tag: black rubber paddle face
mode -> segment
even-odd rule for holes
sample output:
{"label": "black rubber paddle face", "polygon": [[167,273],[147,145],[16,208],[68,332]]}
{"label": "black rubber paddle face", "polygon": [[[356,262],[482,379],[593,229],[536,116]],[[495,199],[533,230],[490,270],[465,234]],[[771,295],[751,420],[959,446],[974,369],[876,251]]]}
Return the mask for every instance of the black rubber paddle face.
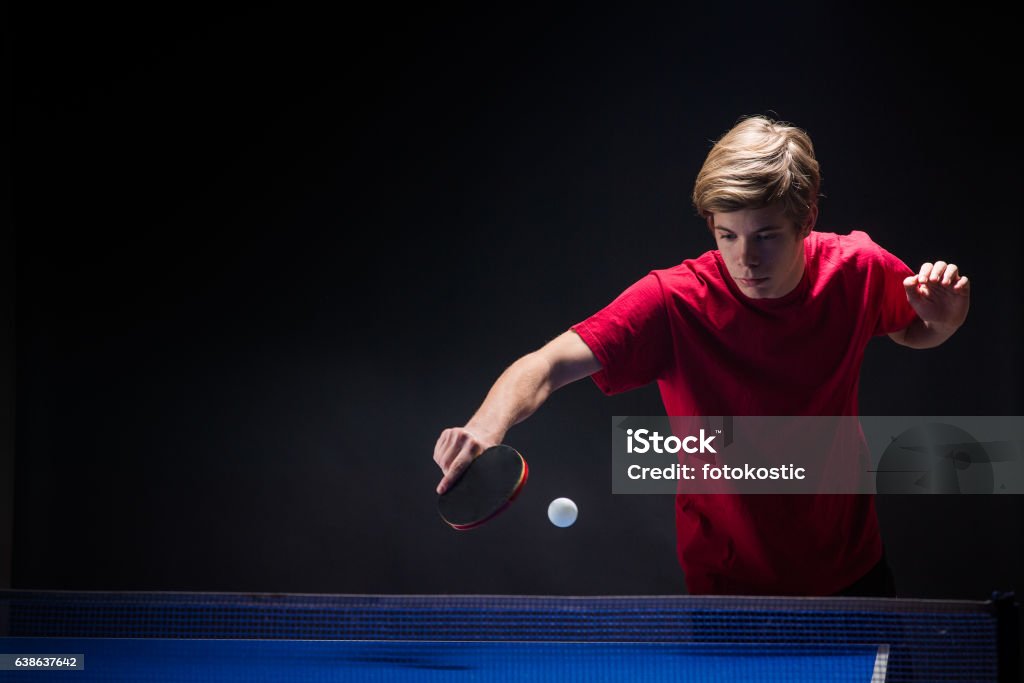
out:
{"label": "black rubber paddle face", "polygon": [[452,527],[459,530],[468,530],[484,524],[503,510],[517,495],[527,480],[528,468],[525,459],[514,449],[505,445],[498,445],[487,449],[474,460],[461,476],[438,500],[438,510],[442,518]]}

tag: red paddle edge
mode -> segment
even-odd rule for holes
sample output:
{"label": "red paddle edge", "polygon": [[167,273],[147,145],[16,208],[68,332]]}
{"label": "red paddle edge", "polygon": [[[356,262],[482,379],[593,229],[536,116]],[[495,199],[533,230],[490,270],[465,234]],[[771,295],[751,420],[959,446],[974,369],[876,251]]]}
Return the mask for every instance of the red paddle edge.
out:
{"label": "red paddle edge", "polygon": [[471,530],[480,526],[491,520],[506,509],[511,503],[517,497],[527,481],[529,472],[528,464],[521,454],[516,451],[523,465],[523,470],[520,479],[512,493],[504,504],[490,515],[482,519],[472,523],[460,525],[445,521],[451,528],[461,531]]}

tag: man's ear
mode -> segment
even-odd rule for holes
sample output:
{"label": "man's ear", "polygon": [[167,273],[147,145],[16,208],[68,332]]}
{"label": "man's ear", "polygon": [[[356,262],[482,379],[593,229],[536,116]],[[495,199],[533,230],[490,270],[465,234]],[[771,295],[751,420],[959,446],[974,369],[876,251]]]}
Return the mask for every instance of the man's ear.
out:
{"label": "man's ear", "polygon": [[711,212],[707,212],[704,214],[707,224],[708,228],[712,235],[714,234],[714,228],[715,230],[714,221],[714,214]]}
{"label": "man's ear", "polygon": [[818,216],[818,207],[816,203],[810,207],[810,210],[804,223],[800,230],[800,238],[807,238],[816,225]]}

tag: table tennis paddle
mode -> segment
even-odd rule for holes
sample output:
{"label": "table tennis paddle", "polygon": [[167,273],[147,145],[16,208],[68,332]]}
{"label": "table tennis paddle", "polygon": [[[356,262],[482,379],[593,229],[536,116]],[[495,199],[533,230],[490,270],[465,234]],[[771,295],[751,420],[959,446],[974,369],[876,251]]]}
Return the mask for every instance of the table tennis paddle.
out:
{"label": "table tennis paddle", "polygon": [[507,445],[497,445],[487,449],[474,459],[456,482],[438,498],[438,510],[442,519],[453,528],[459,530],[468,530],[482,525],[504,510],[518,494],[525,484],[528,476],[528,466],[521,454]]}

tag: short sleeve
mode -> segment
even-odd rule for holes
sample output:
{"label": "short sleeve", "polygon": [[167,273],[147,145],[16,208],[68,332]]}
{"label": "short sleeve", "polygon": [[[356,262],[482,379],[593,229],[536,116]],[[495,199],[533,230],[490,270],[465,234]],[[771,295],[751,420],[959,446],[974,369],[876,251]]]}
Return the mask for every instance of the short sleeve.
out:
{"label": "short sleeve", "polygon": [[643,386],[659,378],[672,359],[671,337],[661,285],[657,276],[651,273],[628,288],[605,308],[572,327],[600,361],[602,369],[591,377],[604,393],[610,395]]}
{"label": "short sleeve", "polygon": [[881,307],[873,335],[885,335],[902,330],[909,326],[916,317],[916,313],[909,303],[903,284],[903,280],[913,274],[912,270],[898,258],[876,244],[879,266],[876,277],[872,278],[872,282],[881,293]]}

